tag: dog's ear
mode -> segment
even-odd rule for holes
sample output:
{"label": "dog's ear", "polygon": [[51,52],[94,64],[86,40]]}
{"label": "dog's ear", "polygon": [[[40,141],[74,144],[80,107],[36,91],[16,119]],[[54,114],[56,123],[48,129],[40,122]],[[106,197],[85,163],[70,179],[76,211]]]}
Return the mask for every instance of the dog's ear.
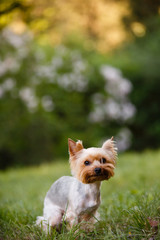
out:
{"label": "dog's ear", "polygon": [[78,152],[83,149],[83,146],[82,141],[78,140],[77,142],[74,142],[72,139],[68,138],[68,142],[69,152],[70,156],[73,156]]}
{"label": "dog's ear", "polygon": [[106,150],[106,151],[111,153],[114,161],[116,160],[117,156],[117,150],[118,150],[115,145],[115,141],[113,140],[113,136],[112,138],[108,140],[103,143],[102,148]]}

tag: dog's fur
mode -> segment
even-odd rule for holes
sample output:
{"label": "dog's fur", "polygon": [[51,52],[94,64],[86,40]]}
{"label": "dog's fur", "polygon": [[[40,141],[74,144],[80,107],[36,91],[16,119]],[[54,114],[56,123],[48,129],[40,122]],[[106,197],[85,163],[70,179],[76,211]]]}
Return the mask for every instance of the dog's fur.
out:
{"label": "dog's fur", "polygon": [[82,225],[85,230],[91,230],[98,217],[98,213],[97,210],[100,204],[100,189],[101,181],[107,180],[114,175],[114,171],[116,160],[117,154],[117,150],[114,143],[113,138],[105,141],[101,148],[96,148],[94,147],[86,149],[83,146],[81,141],[74,142],[72,139],[68,139],[71,173],[72,172],[73,177],[69,176],[64,176],[54,182],[50,189],[47,193],[44,202],[43,217],[37,217],[36,224],[40,226],[47,232],[51,230],[51,228],[55,228],[59,231],[63,220],[67,222],[70,229],[74,225],[81,223],[81,227]]}

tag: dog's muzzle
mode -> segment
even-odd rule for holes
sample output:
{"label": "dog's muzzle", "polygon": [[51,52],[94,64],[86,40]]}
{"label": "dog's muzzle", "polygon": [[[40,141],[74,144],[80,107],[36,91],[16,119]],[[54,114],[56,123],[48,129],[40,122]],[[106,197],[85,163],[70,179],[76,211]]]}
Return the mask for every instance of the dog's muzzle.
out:
{"label": "dog's muzzle", "polygon": [[101,168],[95,168],[94,170],[96,174],[96,175],[100,175],[101,173]]}

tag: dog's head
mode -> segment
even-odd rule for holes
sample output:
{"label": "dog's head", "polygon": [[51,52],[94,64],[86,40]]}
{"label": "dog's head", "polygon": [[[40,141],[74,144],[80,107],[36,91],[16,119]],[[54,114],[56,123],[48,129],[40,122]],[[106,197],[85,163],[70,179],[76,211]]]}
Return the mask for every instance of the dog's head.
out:
{"label": "dog's head", "polygon": [[114,176],[114,171],[117,155],[117,148],[115,147],[115,143],[112,138],[106,141],[105,141],[101,148],[97,148],[93,147],[85,149],[83,146],[82,141],[80,141],[74,142],[73,140],[69,139],[68,140],[69,150],[70,160],[70,164],[72,175],[78,179],[80,181],[84,183],[91,183],[99,181],[107,180],[111,177]]}

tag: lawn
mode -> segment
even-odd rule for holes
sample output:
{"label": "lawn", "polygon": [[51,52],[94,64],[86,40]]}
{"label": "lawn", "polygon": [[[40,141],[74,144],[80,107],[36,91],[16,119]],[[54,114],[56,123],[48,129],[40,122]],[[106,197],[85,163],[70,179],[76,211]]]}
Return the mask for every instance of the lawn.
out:
{"label": "lawn", "polygon": [[120,155],[117,162],[117,166],[114,178],[102,183],[101,193],[102,203],[99,210],[102,219],[96,225],[94,231],[88,234],[79,229],[79,225],[68,232],[64,225],[60,234],[54,231],[50,235],[45,235],[41,230],[33,225],[37,215],[42,215],[43,201],[46,193],[53,182],[62,175],[70,175],[68,162],[58,161],[50,164],[46,164],[35,167],[29,167],[17,169],[10,169],[4,172],[0,172],[0,239],[14,239],[18,240],[23,239],[29,240],[34,239],[71,239],[132,239],[151,240],[160,239],[160,188],[160,151],[148,151],[141,153],[128,153]]}

